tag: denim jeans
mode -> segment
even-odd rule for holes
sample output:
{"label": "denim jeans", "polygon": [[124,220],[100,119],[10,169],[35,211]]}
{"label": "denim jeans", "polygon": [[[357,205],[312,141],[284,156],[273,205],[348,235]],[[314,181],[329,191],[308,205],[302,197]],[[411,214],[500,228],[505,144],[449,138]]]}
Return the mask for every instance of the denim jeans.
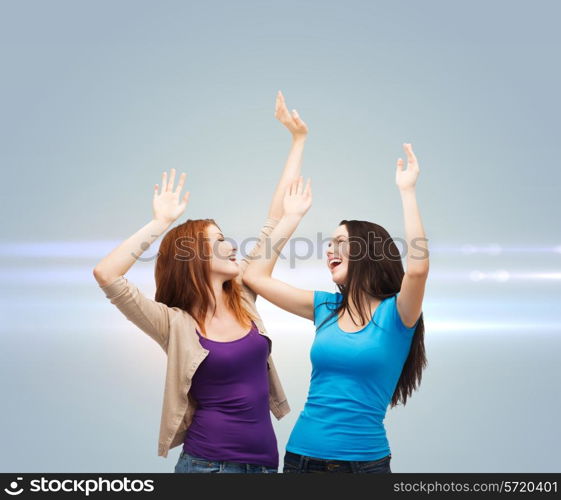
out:
{"label": "denim jeans", "polygon": [[315,458],[286,451],[284,461],[283,473],[311,473],[334,472],[357,473],[391,473],[390,463],[391,459],[391,454],[379,459],[371,461],[351,461]]}
{"label": "denim jeans", "polygon": [[209,460],[191,455],[182,450],[173,473],[278,473],[278,468],[255,464],[250,464],[226,461],[219,461]]}

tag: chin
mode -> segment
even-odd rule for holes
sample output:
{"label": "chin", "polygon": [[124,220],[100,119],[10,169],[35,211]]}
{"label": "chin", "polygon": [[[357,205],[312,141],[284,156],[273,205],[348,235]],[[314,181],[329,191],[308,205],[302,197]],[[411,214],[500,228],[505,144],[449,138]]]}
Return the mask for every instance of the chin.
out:
{"label": "chin", "polygon": [[229,276],[229,279],[232,279],[240,275],[240,270],[236,265],[236,268],[230,270],[229,271],[224,273]]}
{"label": "chin", "polygon": [[240,270],[237,266],[233,265],[230,267],[229,265],[227,268],[217,269],[212,270],[213,273],[217,275],[221,275],[225,281],[230,280],[235,278],[239,276],[240,274]]}
{"label": "chin", "polygon": [[344,283],[344,277],[342,277],[338,275],[332,275],[332,281],[336,284],[340,285]]}

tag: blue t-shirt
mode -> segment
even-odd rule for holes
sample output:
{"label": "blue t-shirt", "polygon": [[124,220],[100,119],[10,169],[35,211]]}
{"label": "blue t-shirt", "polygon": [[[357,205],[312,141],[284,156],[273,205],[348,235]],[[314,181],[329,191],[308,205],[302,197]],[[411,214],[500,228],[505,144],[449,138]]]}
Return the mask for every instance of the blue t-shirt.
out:
{"label": "blue t-shirt", "polygon": [[288,451],[317,458],[362,461],[379,459],[391,453],[383,421],[409,352],[417,321],[413,327],[408,328],[403,324],[396,307],[397,295],[384,300],[377,306],[372,319],[363,329],[353,333],[346,332],[339,328],[336,314],[318,329],[318,327],[342,299],[342,294],[314,290],[314,322],[316,333],[310,354],[312,369],[308,398],[291,434],[286,447]]}

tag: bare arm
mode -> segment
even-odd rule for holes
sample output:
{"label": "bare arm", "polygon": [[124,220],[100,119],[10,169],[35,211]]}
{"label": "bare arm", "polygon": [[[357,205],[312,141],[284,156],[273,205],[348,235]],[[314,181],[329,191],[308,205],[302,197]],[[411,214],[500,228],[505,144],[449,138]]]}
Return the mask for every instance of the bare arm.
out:
{"label": "bare arm", "polygon": [[179,195],[185,181],[186,174],[182,172],[177,188],[173,189],[175,177],[175,169],[171,169],[169,183],[167,179],[167,172],[163,172],[162,179],[162,191],[158,194],[158,184],[155,185],[153,200],[153,219],[145,225],[113,250],[96,265],[93,272],[95,278],[101,287],[113,282],[116,278],[125,274],[152,243],[167,230],[170,225],[184,212],[188,201],[189,193],[188,191],[180,201]]}
{"label": "bare arm", "polygon": [[170,324],[172,320],[169,307],[165,304],[153,300],[145,296],[134,283],[130,282],[124,275],[154,240],[163,233],[169,226],[186,208],[189,192],[179,201],[179,196],[186,174],[182,174],[178,188],[174,192],[173,185],[175,172],[172,168],[169,185],[166,178],[168,173],[163,173],[162,192],[158,195],[158,188],[156,184],[153,201],[154,218],[113,250],[96,265],[93,271],[94,276],[100,287],[107,297],[125,316],[129,320],[156,341],[166,353],[168,348]]}
{"label": "bare arm", "polygon": [[404,144],[404,148],[408,158],[407,170],[404,170],[403,160],[399,158],[397,163],[396,180],[401,196],[404,217],[405,233],[407,244],[406,269],[397,301],[397,308],[403,323],[409,327],[414,326],[422,311],[422,305],[426,282],[429,270],[429,254],[428,245],[420,215],[416,197],[416,183],[419,173],[419,166],[410,144]]}
{"label": "bare arm", "polygon": [[105,286],[113,282],[117,277],[125,275],[130,268],[151,244],[160,236],[167,231],[169,224],[159,220],[153,219],[114,249],[95,266],[93,273],[96,280],[100,286]]}
{"label": "bare arm", "polygon": [[240,262],[240,272],[238,277],[247,287],[251,298],[255,300],[258,292],[249,285],[243,278],[249,263],[260,256],[264,242],[283,215],[283,199],[286,191],[294,180],[300,176],[302,156],[308,131],[308,127],[302,120],[296,110],[289,112],[282,94],[279,90],[276,97],[275,116],[291,133],[292,139],[290,150],[280,178],[272,197],[267,218],[261,230],[256,244],[248,256],[242,258]]}
{"label": "bare arm", "polygon": [[283,213],[283,199],[285,191],[290,185],[293,180],[299,177],[301,170],[302,157],[307,136],[308,130],[307,126],[301,119],[296,110],[291,113],[287,109],[284,97],[280,91],[278,91],[275,108],[275,117],[290,131],[292,138],[290,150],[282,173],[272,198],[268,214],[269,218],[279,220]]}
{"label": "bare arm", "polygon": [[244,283],[261,296],[284,310],[313,321],[313,290],[301,290],[271,276],[273,268],[282,249],[297,227],[300,221],[311,205],[311,195],[310,180],[304,189],[302,177],[292,182],[284,197],[284,214],[269,236],[266,241],[267,252],[263,252],[255,259],[250,262],[243,276]]}

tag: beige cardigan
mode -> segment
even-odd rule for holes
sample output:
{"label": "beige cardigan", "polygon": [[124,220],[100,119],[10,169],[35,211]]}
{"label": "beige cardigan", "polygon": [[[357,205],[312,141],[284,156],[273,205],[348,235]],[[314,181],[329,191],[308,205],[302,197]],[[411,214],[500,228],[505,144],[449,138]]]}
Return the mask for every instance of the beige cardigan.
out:
{"label": "beige cardigan", "polygon": [[[193,317],[178,307],[169,307],[164,304],[150,299],[143,295],[136,286],[121,275],[111,284],[100,287],[111,302],[133,323],[158,343],[167,355],[167,366],[158,447],[158,456],[167,457],[169,450],[183,443],[186,431],[192,421],[196,403],[190,394],[191,380],[200,363],[204,360],[209,351],[202,347],[195,329],[197,325]],[[261,230],[258,241],[249,255],[240,261],[240,272],[237,278],[242,286],[245,306],[258,318],[255,322],[261,334],[272,344],[255,306],[256,294],[243,283],[241,277],[250,260],[279,221],[275,219],[267,218]],[[268,360],[269,400],[270,411],[279,420],[289,412],[290,408],[270,354]]]}

